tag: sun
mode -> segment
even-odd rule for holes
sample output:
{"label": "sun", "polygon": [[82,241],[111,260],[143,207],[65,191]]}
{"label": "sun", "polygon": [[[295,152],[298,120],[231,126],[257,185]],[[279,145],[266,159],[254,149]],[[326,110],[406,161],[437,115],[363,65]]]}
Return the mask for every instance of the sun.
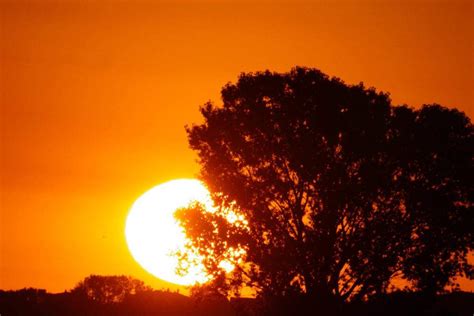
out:
{"label": "sun", "polygon": [[213,206],[209,192],[202,182],[194,179],[177,179],[156,186],[146,192],[137,199],[131,208],[126,221],[125,233],[128,246],[134,259],[147,271],[158,278],[178,285],[189,285],[206,282],[208,279],[202,266],[192,265],[186,275],[177,275],[178,258],[172,254],[179,250],[183,251],[186,241],[185,233],[174,217],[174,213],[177,209],[188,206],[191,202],[196,201],[203,203],[209,209]]}

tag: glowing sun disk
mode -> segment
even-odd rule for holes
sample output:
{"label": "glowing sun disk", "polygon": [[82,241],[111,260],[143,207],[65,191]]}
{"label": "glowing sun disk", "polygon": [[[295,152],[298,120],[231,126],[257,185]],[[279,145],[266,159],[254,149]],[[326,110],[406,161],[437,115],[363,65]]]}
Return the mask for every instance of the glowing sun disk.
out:
{"label": "glowing sun disk", "polygon": [[175,272],[178,265],[178,258],[172,254],[178,251],[185,251],[186,236],[184,232],[174,217],[174,213],[177,209],[185,207],[195,200],[201,203],[208,209],[212,209],[212,202],[208,190],[200,181],[192,179],[179,179],[167,182],[150,189],[138,198],[133,205],[126,220],[125,234],[128,246],[135,260],[146,270],[155,276],[169,282],[182,285],[189,285],[197,282],[202,283],[208,280],[202,265],[189,265],[188,274],[181,276]]}

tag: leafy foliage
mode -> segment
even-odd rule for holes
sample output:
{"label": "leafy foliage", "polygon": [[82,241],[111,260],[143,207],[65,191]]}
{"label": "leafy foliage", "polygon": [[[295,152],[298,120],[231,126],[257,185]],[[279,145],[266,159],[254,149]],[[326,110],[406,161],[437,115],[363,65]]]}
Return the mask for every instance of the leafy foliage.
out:
{"label": "leafy foliage", "polygon": [[[205,258],[204,264],[214,279],[213,287],[220,293],[237,293],[248,286],[264,297],[291,297],[303,294],[307,297],[340,301],[361,299],[386,292],[394,275],[412,281],[415,288],[429,292],[441,291],[458,273],[472,277],[472,268],[467,261],[468,251],[473,248],[473,189],[471,183],[473,148],[473,126],[463,113],[437,105],[426,105],[417,110],[404,106],[392,106],[388,95],[360,85],[348,85],[337,78],[330,78],[316,69],[296,68],[287,74],[264,72],[242,74],[236,84],[229,83],[222,90],[222,106],[218,107],[209,102],[200,109],[205,123],[187,127],[190,147],[198,153],[202,178],[207,184],[219,209],[209,213],[200,204],[178,211],[177,216],[191,241],[188,246]],[[231,261],[236,268],[229,274],[221,265],[221,261]],[[242,216],[229,222],[229,212]]]}

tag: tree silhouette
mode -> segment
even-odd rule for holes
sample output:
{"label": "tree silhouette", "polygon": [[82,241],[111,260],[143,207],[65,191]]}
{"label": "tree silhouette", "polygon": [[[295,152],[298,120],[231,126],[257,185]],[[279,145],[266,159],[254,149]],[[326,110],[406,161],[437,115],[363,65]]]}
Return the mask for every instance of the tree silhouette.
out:
{"label": "tree silhouette", "polygon": [[[338,302],[361,299],[386,292],[394,276],[400,276],[411,282],[416,289],[434,293],[440,291],[451,282],[453,276],[463,274],[472,278],[472,268],[467,262],[467,253],[473,246],[473,190],[471,185],[473,148],[473,128],[469,120],[462,112],[437,105],[426,105],[417,110],[404,106],[392,106],[388,95],[360,85],[348,85],[337,78],[330,78],[316,69],[294,68],[291,72],[282,74],[270,72],[243,73],[235,84],[228,83],[222,90],[222,106],[217,107],[209,102],[200,109],[205,123],[187,127],[190,147],[198,153],[201,170],[200,176],[207,184],[218,208],[213,212],[207,212],[199,203],[176,213],[190,240],[188,247],[204,257],[204,264],[215,281],[212,285],[221,293],[238,292],[244,287],[252,287],[260,297],[277,298],[303,297],[311,301]],[[226,272],[221,263],[226,260],[236,265],[231,273]]]}
{"label": "tree silhouette", "polygon": [[96,302],[105,304],[122,302],[128,295],[132,295],[142,293],[147,291],[151,291],[151,288],[145,285],[143,281],[127,276],[106,276],[92,275],[87,277],[76,285],[76,287],[70,292],[75,296],[80,296]]}

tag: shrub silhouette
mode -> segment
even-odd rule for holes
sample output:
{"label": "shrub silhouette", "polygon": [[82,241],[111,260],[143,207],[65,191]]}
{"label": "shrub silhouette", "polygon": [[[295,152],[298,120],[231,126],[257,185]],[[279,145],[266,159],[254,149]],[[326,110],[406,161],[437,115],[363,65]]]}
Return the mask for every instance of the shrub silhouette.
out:
{"label": "shrub silhouette", "polygon": [[73,295],[91,300],[100,303],[113,303],[122,302],[128,296],[142,293],[147,291],[151,291],[151,288],[145,285],[143,281],[127,276],[108,276],[92,275],[87,277],[82,281],[77,284],[75,288],[71,291]]}

